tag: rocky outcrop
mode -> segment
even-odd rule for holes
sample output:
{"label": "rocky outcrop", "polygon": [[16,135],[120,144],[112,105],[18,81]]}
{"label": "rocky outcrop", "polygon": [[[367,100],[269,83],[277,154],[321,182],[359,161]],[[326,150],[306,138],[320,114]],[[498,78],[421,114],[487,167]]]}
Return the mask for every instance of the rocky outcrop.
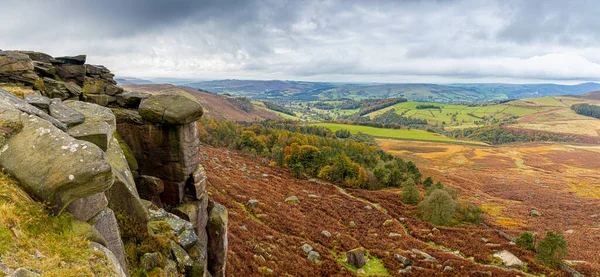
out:
{"label": "rocky outcrop", "polygon": [[[5,84],[25,88],[33,93],[18,97],[0,88],[0,166],[17,179],[23,187],[33,198],[53,204],[55,213],[69,212],[81,225],[86,237],[95,242],[91,247],[103,253],[114,266],[117,276],[129,276],[128,266],[117,218],[131,217],[138,223],[147,224],[149,234],[162,236],[171,241],[171,256],[158,263],[157,253],[146,253],[141,263],[147,271],[161,265],[164,272],[176,273],[182,268],[188,276],[224,276],[227,252],[227,210],[217,203],[209,204],[206,173],[199,162],[200,146],[195,122],[203,115],[203,109],[191,96],[180,92],[154,95],[135,92],[124,92],[113,79],[114,75],[105,67],[85,64],[85,55],[55,58],[43,53],[27,51],[0,51],[0,87]],[[165,224],[171,229],[163,234]]]}

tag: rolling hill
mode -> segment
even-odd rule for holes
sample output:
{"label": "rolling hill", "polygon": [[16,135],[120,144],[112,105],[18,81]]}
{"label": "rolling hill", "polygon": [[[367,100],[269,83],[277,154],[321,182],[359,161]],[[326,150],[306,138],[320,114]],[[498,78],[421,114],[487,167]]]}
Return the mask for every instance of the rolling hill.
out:
{"label": "rolling hill", "polygon": [[220,120],[247,121],[251,121],[267,119],[274,119],[280,117],[286,117],[277,112],[270,110],[260,103],[252,102],[246,99],[224,96],[196,90],[184,88],[168,84],[147,84],[143,85],[128,85],[123,87],[126,90],[142,92],[153,94],[184,92],[195,97],[200,103],[204,109],[204,116],[208,118]]}
{"label": "rolling hill", "polygon": [[550,96],[565,95],[569,94],[578,95],[595,90],[600,90],[600,83],[584,83],[576,85],[541,84],[429,84],[386,84],[380,83],[360,84],[288,81],[272,80],[268,81],[258,80],[240,80],[228,79],[188,83],[186,86],[221,94],[226,93],[237,96],[245,96],[253,99],[268,100],[281,100],[308,101],[347,98],[358,99],[403,97],[412,101],[450,103],[471,103]]}

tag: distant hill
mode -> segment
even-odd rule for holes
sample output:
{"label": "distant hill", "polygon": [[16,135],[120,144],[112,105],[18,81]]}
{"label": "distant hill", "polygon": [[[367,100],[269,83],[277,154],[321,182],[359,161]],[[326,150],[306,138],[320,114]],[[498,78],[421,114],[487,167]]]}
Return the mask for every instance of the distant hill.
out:
{"label": "distant hill", "polygon": [[186,86],[202,89],[216,93],[227,93],[237,96],[244,96],[259,100],[283,100],[306,101],[346,98],[359,99],[404,97],[411,101],[449,103],[473,103],[487,101],[494,101],[562,95],[579,95],[591,91],[600,90],[600,83],[584,83],[576,85],[536,84],[448,84],[444,85],[436,84],[385,84],[379,83],[361,84],[289,81],[271,80],[238,80],[228,79],[188,83]]}
{"label": "distant hill", "polygon": [[144,92],[152,94],[182,92],[186,92],[195,97],[201,104],[204,109],[204,116],[210,118],[220,120],[251,121],[267,119],[274,119],[280,116],[277,112],[269,110],[262,105],[259,105],[246,99],[237,98],[214,94],[207,92],[190,89],[168,84],[148,84],[144,85],[128,85],[124,86],[125,90]]}
{"label": "distant hill", "polygon": [[118,85],[122,86],[131,85],[147,84],[151,84],[154,82],[147,80],[131,77],[119,77],[114,79],[116,80]]}
{"label": "distant hill", "polygon": [[600,90],[596,90],[598,91],[591,91],[582,95],[576,96],[578,98],[590,100],[600,100]]}

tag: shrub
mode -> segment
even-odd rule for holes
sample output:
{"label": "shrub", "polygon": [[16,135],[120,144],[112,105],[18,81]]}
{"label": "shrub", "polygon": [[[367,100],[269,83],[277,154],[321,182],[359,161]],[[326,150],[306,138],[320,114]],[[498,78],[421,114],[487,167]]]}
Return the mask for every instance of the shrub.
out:
{"label": "shrub", "polygon": [[548,231],[545,238],[538,243],[537,248],[538,253],[535,257],[536,261],[543,264],[553,267],[557,268],[561,265],[563,258],[568,254],[567,247],[567,243],[565,240],[563,235]]}
{"label": "shrub", "polygon": [[455,200],[451,197],[447,191],[438,189],[432,192],[428,197],[419,204],[419,210],[423,219],[436,225],[447,225],[450,221],[456,209],[456,205]]}
{"label": "shrub", "polygon": [[423,186],[426,190],[427,189],[433,184],[433,179],[431,177],[427,177],[423,182]]}
{"label": "shrub", "polygon": [[[405,185],[402,191],[402,201],[406,204],[414,205],[418,204],[420,196],[420,194],[415,184],[414,185],[414,180],[413,182]],[[411,180],[413,179],[408,179]]]}
{"label": "shrub", "polygon": [[478,207],[472,204],[466,203],[460,203],[457,208],[457,212],[460,221],[469,223],[473,223],[477,224],[482,222],[482,210]]}
{"label": "shrub", "polygon": [[535,234],[531,232],[525,231],[527,232],[522,232],[520,236],[516,241],[516,245],[521,248],[527,250],[535,250],[535,245],[534,247],[535,239]]}

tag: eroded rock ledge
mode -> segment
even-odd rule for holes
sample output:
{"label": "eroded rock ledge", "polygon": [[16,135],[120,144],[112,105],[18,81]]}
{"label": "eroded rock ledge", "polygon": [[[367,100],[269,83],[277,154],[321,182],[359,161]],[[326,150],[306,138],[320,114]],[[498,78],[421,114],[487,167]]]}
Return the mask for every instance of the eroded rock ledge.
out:
{"label": "eroded rock ledge", "polygon": [[[128,264],[121,235],[125,226],[119,226],[115,212],[147,225],[150,236],[162,236],[171,240],[170,255],[161,258],[161,253],[144,253],[137,262],[147,271],[159,269],[168,274],[183,270],[187,276],[225,276],[227,249],[227,211],[223,206],[210,201],[206,188],[206,176],[199,159],[200,144],[195,122],[203,115],[202,107],[190,95],[180,94],[153,95],[126,91],[117,86],[110,71],[102,66],[85,64],[85,55],[55,58],[43,53],[27,51],[0,51],[0,166],[17,179],[25,191],[37,200],[51,203],[55,213],[70,212],[76,220],[93,228],[99,236],[89,236],[97,248],[106,247],[102,251],[115,265],[116,275],[128,274]],[[1,88],[7,86],[26,92],[20,98]]]}

